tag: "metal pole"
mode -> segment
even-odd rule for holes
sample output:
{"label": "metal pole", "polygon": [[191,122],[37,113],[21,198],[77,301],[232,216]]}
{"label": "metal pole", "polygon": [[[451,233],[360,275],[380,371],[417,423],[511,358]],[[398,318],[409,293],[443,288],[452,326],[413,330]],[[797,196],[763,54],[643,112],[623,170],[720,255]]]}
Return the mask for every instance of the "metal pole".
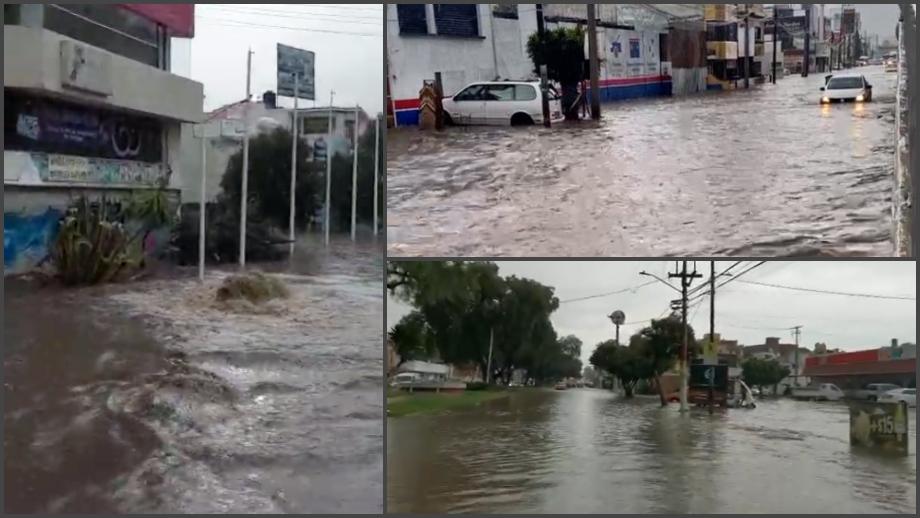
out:
{"label": "metal pole", "polygon": [[206,239],[205,232],[206,227],[205,223],[206,213],[206,141],[204,127],[202,127],[201,140],[201,174],[199,206],[199,280],[203,282],[205,271],[205,253]]}
{"label": "metal pole", "polygon": [[616,324],[616,345],[619,346],[620,344],[620,325],[618,324]]}
{"label": "metal pole", "polygon": [[590,74],[591,96],[591,115],[593,120],[599,120],[601,115],[600,110],[599,73],[596,25],[596,6],[592,3],[587,4],[588,30],[589,70]]}
{"label": "metal pole", "polygon": [[241,190],[240,236],[239,265],[245,268],[246,254],[246,224],[248,200],[249,137],[249,119],[251,76],[251,60],[252,52],[250,48],[247,54],[246,98],[246,103],[244,107],[244,127]]}
{"label": "metal pole", "polygon": [[804,57],[802,77],[808,77],[810,65],[811,51],[810,47],[811,43],[811,12],[812,4],[802,4],[805,9],[805,15],[806,19],[805,26]]}
{"label": "metal pole", "polygon": [[[541,85],[541,90],[542,94],[541,103],[543,118],[543,126],[549,128],[551,125],[548,92],[547,65],[544,64],[539,66]],[[543,12],[543,4],[538,3],[535,7],[536,11],[538,37],[542,41],[544,40],[545,30],[545,26]]]}
{"label": "metal pole", "polygon": [[687,317],[687,307],[688,303],[687,290],[688,285],[686,281],[687,273],[687,260],[682,261],[682,276],[681,280],[682,288],[682,312],[683,336],[681,352],[680,367],[681,372],[680,378],[681,382],[680,395],[680,411],[684,412],[688,411],[688,393],[687,366],[688,362],[687,355],[688,348]]}
{"label": "metal pole", "polygon": [[327,130],[326,161],[326,181],[324,215],[324,243],[327,248],[329,246],[330,238],[330,203],[331,181],[331,167],[333,147],[332,146],[332,128],[333,116],[332,118],[334,91],[330,91],[330,103]]}
{"label": "metal pole", "polygon": [[750,18],[750,14],[747,14],[745,18],[745,25],[744,23],[745,31],[745,43],[744,58],[745,88],[749,90],[750,84],[750,39],[751,41],[750,32],[750,26],[749,22]]}
{"label": "metal pole", "polygon": [[353,127],[353,138],[354,142],[353,159],[352,191],[351,222],[351,238],[354,243],[356,240],[356,214],[357,192],[357,177],[358,155],[359,111],[358,105],[355,106],[355,119]]}
{"label": "metal pole", "polygon": [[494,333],[494,328],[490,328],[490,337],[488,359],[487,363],[486,382],[487,384],[490,383],[491,377],[491,363],[493,347]]}
{"label": "metal pole", "polygon": [[374,174],[373,197],[373,235],[378,236],[378,192],[379,170],[379,157],[380,137],[379,133],[380,127],[380,119],[378,116],[375,121],[375,153]]}
{"label": "metal pole", "polygon": [[296,184],[298,133],[299,126],[298,111],[299,75],[295,73],[294,78],[294,109],[292,115],[292,157],[290,187],[289,229],[289,255],[293,257],[295,245],[295,224]]}
{"label": "metal pole", "polygon": [[777,45],[778,33],[779,29],[778,25],[777,14],[776,16],[777,10],[775,6],[773,12],[774,16],[773,39],[773,46],[772,69],[772,83],[776,85],[777,75]]}
{"label": "metal pole", "polygon": [[[716,341],[716,336],[714,331],[715,315],[715,265],[714,261],[710,261],[711,270],[710,283],[710,341],[712,346],[716,347],[716,358],[718,358],[718,351]],[[713,387],[714,381],[714,373],[710,382],[708,398],[709,400],[709,413],[713,413],[714,395],[714,391]],[[718,360],[716,360],[716,364],[718,364]]]}

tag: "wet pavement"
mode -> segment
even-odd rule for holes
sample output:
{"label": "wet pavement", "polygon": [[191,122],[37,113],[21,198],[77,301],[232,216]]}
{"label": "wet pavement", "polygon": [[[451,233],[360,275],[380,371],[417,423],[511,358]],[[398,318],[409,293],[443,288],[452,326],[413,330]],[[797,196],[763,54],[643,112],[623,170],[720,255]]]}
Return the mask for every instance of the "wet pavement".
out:
{"label": "wet pavement", "polygon": [[258,307],[246,304],[217,305],[213,295],[219,283],[234,267],[211,269],[203,286],[193,277],[197,271],[182,270],[179,277],[104,287],[65,290],[6,282],[4,344],[4,485],[7,512],[218,512],[377,513],[383,510],[382,351],[382,261],[380,247],[337,243],[330,253],[306,253],[291,263],[260,265],[279,274],[291,290],[291,297]]}
{"label": "wet pavement", "polygon": [[858,68],[874,86],[873,103],[818,106],[825,74],[793,76],[746,91],[714,92],[682,98],[643,99],[602,105],[603,121],[559,124],[551,128],[452,128],[440,134],[412,129],[390,131],[387,144],[387,217],[389,254],[395,256],[815,256],[893,256],[892,195],[894,191],[894,92],[896,76],[877,67]]}
{"label": "wet pavement", "polygon": [[916,414],[912,408],[909,417],[911,455],[904,457],[882,456],[850,448],[848,407],[840,403],[815,403],[780,400],[760,401],[756,409],[719,411],[710,416],[704,409],[681,415],[674,404],[661,409],[655,396],[625,400],[609,391],[582,388],[564,391],[525,389],[506,399],[488,402],[476,408],[435,416],[389,418],[387,424],[387,512],[540,513],[912,513],[916,512]]}

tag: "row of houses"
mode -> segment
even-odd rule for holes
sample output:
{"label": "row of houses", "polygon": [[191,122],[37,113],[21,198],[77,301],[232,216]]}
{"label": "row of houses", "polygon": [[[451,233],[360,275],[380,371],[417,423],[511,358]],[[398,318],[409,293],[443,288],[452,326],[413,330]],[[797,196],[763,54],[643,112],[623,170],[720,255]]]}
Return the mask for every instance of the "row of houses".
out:
{"label": "row of houses", "polygon": [[[749,74],[756,79],[766,69],[763,36],[764,4],[596,4],[598,41],[600,98],[604,101],[655,96],[687,95],[708,90],[733,88],[741,77],[745,62],[750,62]],[[475,81],[536,79],[534,66],[527,52],[527,41],[541,25],[550,30],[560,27],[585,27],[587,23],[587,4],[388,4],[386,8],[387,52],[387,93],[389,122],[398,126],[418,124],[419,92],[423,85],[440,74],[445,95],[452,95],[468,84]]]}

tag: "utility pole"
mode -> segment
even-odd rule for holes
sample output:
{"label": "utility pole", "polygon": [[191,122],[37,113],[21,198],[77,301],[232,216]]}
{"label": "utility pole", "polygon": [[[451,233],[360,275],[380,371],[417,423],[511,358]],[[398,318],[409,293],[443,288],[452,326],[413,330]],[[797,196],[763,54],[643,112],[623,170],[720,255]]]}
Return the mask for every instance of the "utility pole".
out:
{"label": "utility pole", "polygon": [[773,42],[772,73],[772,83],[776,84],[777,76],[777,42],[779,29],[777,15],[777,9],[774,5],[773,16]]}
{"label": "utility pole", "polygon": [[356,213],[357,191],[357,176],[358,154],[359,115],[359,108],[356,104],[355,111],[355,120],[353,126],[353,137],[354,141],[353,160],[352,191],[351,230],[351,239],[354,243],[356,240]]}
{"label": "utility pole", "polygon": [[680,378],[681,382],[680,393],[680,411],[685,412],[689,410],[687,398],[688,386],[688,337],[687,326],[688,296],[687,291],[693,280],[703,276],[694,270],[691,274],[687,272],[687,262],[685,259],[682,263],[682,271],[668,274],[668,278],[680,278],[681,282],[681,309],[683,329],[683,337],[680,362]]}
{"label": "utility pole", "polygon": [[[541,64],[539,68],[541,83],[541,90],[542,96],[541,101],[544,127],[551,127],[549,103],[548,74],[547,64]],[[537,28],[539,38],[542,42],[545,35],[545,26],[543,12],[543,4],[536,4]]]}
{"label": "utility pole", "polygon": [[486,380],[486,384],[489,384],[491,379],[491,363],[493,347],[494,335],[494,328],[490,326],[490,333],[489,348],[487,364]]}
{"label": "utility pole", "polygon": [[808,77],[811,54],[810,50],[811,40],[810,36],[811,34],[811,4],[802,4],[805,8],[805,23],[804,56],[802,77]]}
{"label": "utility pole", "polygon": [[591,115],[593,120],[600,120],[599,70],[597,40],[596,21],[596,5],[590,2],[587,6],[589,64],[591,96]]}
{"label": "utility pole", "polygon": [[248,197],[249,142],[249,114],[251,90],[251,57],[253,53],[250,48],[247,52],[246,100],[244,107],[244,126],[242,166],[241,185],[241,200],[239,252],[239,264],[241,268],[245,267],[246,255],[246,241]]}
{"label": "utility pole", "polygon": [[793,327],[795,338],[794,368],[793,382],[796,387],[798,386],[799,362],[799,343],[802,325],[798,325]]}
{"label": "utility pole", "polygon": [[[710,283],[710,341],[714,347],[719,347],[716,345],[715,330],[715,294],[716,290],[715,281],[715,261],[710,261],[711,270]],[[714,375],[709,385],[709,413],[713,414],[714,392],[713,386],[714,382]],[[715,364],[719,364],[717,360]]]}
{"label": "utility pole", "polygon": [[379,159],[380,137],[380,117],[375,117],[375,152],[373,196],[373,235],[378,236],[378,193],[379,171]]}
{"label": "utility pole", "polygon": [[750,12],[747,12],[744,21],[744,36],[745,40],[744,59],[744,79],[745,89],[750,89],[750,56],[751,52],[750,47]]}

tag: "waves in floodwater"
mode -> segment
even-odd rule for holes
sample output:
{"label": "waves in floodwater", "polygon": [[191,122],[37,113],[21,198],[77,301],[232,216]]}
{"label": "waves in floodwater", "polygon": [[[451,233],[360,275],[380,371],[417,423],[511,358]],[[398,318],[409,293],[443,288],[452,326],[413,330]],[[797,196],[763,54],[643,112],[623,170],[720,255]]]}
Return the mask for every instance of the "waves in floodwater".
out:
{"label": "waves in floodwater", "polygon": [[789,400],[761,401],[755,410],[702,411],[681,415],[674,405],[661,409],[656,397],[625,400],[608,391],[585,389],[561,391],[525,389],[506,399],[488,402],[476,408],[444,415],[392,418],[387,423],[387,511],[411,513],[651,513],[672,514],[695,513],[916,513],[916,413],[910,410],[910,457],[886,457],[853,450],[849,443],[849,416],[845,404],[796,402]]}
{"label": "waves in floodwater", "polygon": [[5,485],[7,512],[219,512],[382,513],[382,264],[378,247],[373,255],[340,246],[322,259],[264,266],[279,274],[291,290],[291,297],[255,310],[244,305],[225,307],[214,302],[214,293],[226,271],[212,271],[203,285],[188,277],[77,291],[24,290],[5,299]]}
{"label": "waves in floodwater", "polygon": [[387,225],[389,254],[399,256],[640,256],[721,255],[744,256],[889,256],[893,254],[891,197],[894,189],[894,74],[885,74],[880,67],[859,68],[874,86],[873,103],[818,106],[824,73],[804,78],[794,76],[750,90],[604,104],[603,121],[559,125],[553,128],[454,128],[439,134],[409,130],[392,132],[388,137]]}

